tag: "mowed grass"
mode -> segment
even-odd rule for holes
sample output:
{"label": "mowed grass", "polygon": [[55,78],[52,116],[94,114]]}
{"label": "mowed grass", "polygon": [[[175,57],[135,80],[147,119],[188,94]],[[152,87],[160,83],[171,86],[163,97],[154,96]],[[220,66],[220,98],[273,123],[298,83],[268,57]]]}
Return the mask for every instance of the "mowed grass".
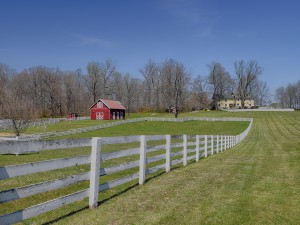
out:
{"label": "mowed grass", "polygon": [[[89,120],[81,120],[63,121],[58,123],[52,124],[48,124],[41,126],[34,127],[30,127],[26,130],[26,134],[35,134],[47,132],[60,131],[65,131],[73,129],[83,128],[93,126],[95,126],[108,123],[117,122],[113,120],[91,120],[87,119]],[[174,118],[174,115],[169,113],[132,113],[125,118],[129,119],[149,117],[155,117]],[[182,113],[184,114],[180,114],[180,118],[185,117],[191,116],[195,116],[195,114],[191,113]],[[207,115],[211,115],[212,114],[205,111],[200,112],[196,113],[199,115],[199,113],[203,116],[205,115],[208,117]],[[127,135],[129,134],[128,132]]]}
{"label": "mowed grass", "polygon": [[[217,121],[213,122],[205,121],[171,122],[157,122],[146,121],[140,122],[126,124],[108,128],[100,129],[92,132],[56,137],[54,138],[56,139],[83,138],[100,137],[125,136],[140,135],[155,135],[159,134],[182,135],[182,134],[193,135],[199,134],[200,135],[209,135],[213,134],[216,135],[220,134],[232,135],[236,135],[244,131],[248,126],[249,122],[227,122]],[[78,148],[73,151],[66,149],[50,151],[43,151],[37,154],[29,154],[16,156],[14,155],[4,155],[0,156],[0,166],[5,166],[9,165],[33,162],[37,161],[54,159],[59,158],[63,158],[81,155],[85,155],[90,154],[90,148]],[[72,129],[74,122],[70,122],[69,124],[65,125],[66,129]],[[104,151],[116,150],[109,148],[104,148]],[[119,145],[117,149],[121,149]]]}
{"label": "mowed grass", "polygon": [[300,121],[299,111],[286,113],[270,112],[254,112],[243,114],[235,114],[231,116],[246,117],[254,117],[253,127],[249,135],[242,143],[227,151],[178,169],[150,180],[145,185],[136,187],[104,203],[94,210],[84,210],[60,220],[55,224],[300,224]]}
{"label": "mowed grass", "polygon": [[210,135],[208,134],[224,134],[224,132],[229,135],[236,135],[244,131],[248,127],[249,122],[229,122],[217,121],[213,122],[207,121],[197,121],[175,122],[162,122],[145,121],[139,122],[131,123],[113,127],[101,129],[95,131],[78,134],[71,135],[58,137],[59,138],[79,138],[102,137],[120,136],[143,135],[152,135],[161,134],[180,135],[185,134],[189,135],[204,134]]}
{"label": "mowed grass", "polygon": [[[45,223],[62,224],[299,224],[300,218],[299,214],[300,198],[299,194],[300,186],[300,131],[299,112],[286,113],[266,112],[233,113],[215,112],[210,112],[210,117],[254,117],[253,127],[248,137],[237,146],[225,152],[201,160],[197,163],[191,163],[186,167],[176,168],[167,174],[163,174],[147,181],[144,186],[136,186],[136,181],[100,194],[99,200],[101,204],[97,209],[91,210],[86,208],[87,201],[85,200],[58,209],[23,222],[25,224],[41,224]],[[216,125],[220,127],[215,131],[225,134],[237,132],[240,128],[234,131],[232,130],[239,126],[230,126],[224,129],[224,125],[211,122],[211,126],[206,127],[203,134],[216,133],[209,129]],[[193,116],[208,116],[207,112],[196,112]],[[188,123],[188,128],[195,129],[194,125]],[[151,122],[146,122],[139,131]],[[175,123],[184,127],[186,123]],[[201,133],[198,129],[194,134]],[[166,129],[164,125],[159,130]],[[47,200],[47,194],[42,196]],[[189,116],[188,113],[181,116]],[[179,129],[180,132],[185,129]]]}
{"label": "mowed grass", "polygon": [[[117,121],[109,120],[92,120],[89,119],[85,120],[79,120],[63,121],[58,123],[41,125],[43,126],[30,127],[26,130],[26,134],[32,134],[48,132],[57,131],[64,131],[72,129],[84,128],[86,127],[95,126],[108,123],[116,122]],[[143,117],[172,117],[173,114],[161,113],[130,113],[132,114],[126,116],[127,119],[131,119]]]}
{"label": "mowed grass", "polygon": [[[103,124],[115,122],[116,121],[110,120],[91,120],[87,119],[89,120],[82,120],[64,121],[57,123],[51,124],[47,124],[34,127],[30,127],[26,130],[25,134],[36,134],[48,132],[59,131],[65,131],[73,129],[86,128],[86,127],[95,126]],[[198,111],[194,111],[196,112],[189,113],[185,113],[179,114],[179,118],[188,117],[198,116],[205,117],[215,117],[213,116],[221,117],[226,115],[226,112],[218,112]],[[126,118],[129,119],[149,117],[155,117],[174,118],[174,115],[170,113],[130,113],[130,115],[126,115]],[[0,130],[0,136],[13,136],[14,134],[12,130]]]}
{"label": "mowed grass", "polygon": [[[111,136],[147,134],[215,134],[218,130],[222,133],[234,134],[238,134],[247,128],[249,122],[213,122],[201,121],[177,122],[153,122],[145,121],[135,123],[127,124],[115,127],[103,129],[94,132],[84,133],[84,137],[103,136]],[[87,172],[89,168],[88,164],[64,169],[57,170],[50,172],[43,172],[32,175],[28,175],[0,181],[0,190],[5,190],[16,187],[29,185],[33,183],[43,182],[48,180],[61,178],[75,174]],[[16,156],[12,155],[1,155],[0,160],[0,165],[3,166],[26,163],[45,160],[49,160],[59,158],[65,158],[80,155],[86,155],[90,154],[90,147],[78,148],[70,150],[66,149],[45,151],[38,153],[28,154]],[[6,203],[0,205],[0,214],[4,214],[23,209],[42,202],[75,192],[84,188],[88,188],[88,182],[81,182],[78,184],[72,185],[68,187],[53,191],[48,192],[18,200]],[[87,207],[87,199],[77,203],[53,211],[23,222],[30,225],[34,220],[38,223],[43,223],[67,215],[73,211]],[[98,201],[102,201],[122,192],[132,186],[136,185],[137,180],[102,193]],[[138,143],[108,146],[103,146],[102,152],[125,149],[139,146]],[[129,171],[108,176],[101,177],[101,182],[103,183],[109,180],[113,180],[130,173],[139,171],[137,168]],[[138,156],[137,156],[102,163],[103,167],[111,166],[138,159]],[[72,122],[68,125],[68,129],[72,129]],[[158,174],[148,175],[148,179]],[[83,137],[83,134],[76,136],[79,137]],[[72,135],[72,138],[77,137]]]}
{"label": "mowed grass", "polygon": [[83,128],[93,126],[109,123],[110,123],[114,121],[106,120],[108,121],[100,120],[91,120],[87,119],[89,120],[78,120],[68,121],[64,121],[57,123],[51,124],[47,124],[44,126],[29,127],[26,131],[26,134],[31,134],[48,132],[57,131],[63,131],[73,129]]}

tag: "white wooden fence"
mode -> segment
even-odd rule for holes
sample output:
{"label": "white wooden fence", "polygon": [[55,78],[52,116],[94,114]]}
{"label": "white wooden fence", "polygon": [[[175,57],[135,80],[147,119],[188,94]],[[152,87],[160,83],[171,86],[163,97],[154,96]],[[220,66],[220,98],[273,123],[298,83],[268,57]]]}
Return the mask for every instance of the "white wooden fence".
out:
{"label": "white wooden fence", "polygon": [[[144,184],[147,175],[159,171],[163,171],[170,172],[172,165],[181,164],[185,166],[192,160],[199,161],[199,159],[221,152],[233,147],[240,142],[247,136],[252,124],[252,119],[247,129],[242,133],[236,136],[220,135],[161,135],[100,138],[68,140],[50,141],[36,141],[25,144],[21,142],[12,142],[9,146],[11,153],[21,153],[28,152],[27,148],[31,148],[33,152],[44,150],[54,149],[69,148],[71,151],[73,147],[91,146],[91,154],[69,158],[65,158],[24,164],[0,167],[0,180],[46,171],[86,164],[90,164],[90,171],[82,174],[77,174],[63,178],[11,189],[0,191],[0,204],[38,194],[44,192],[58,189],[81,181],[90,180],[89,188],[61,197],[18,211],[0,216],[0,224],[12,224],[38,215],[85,198],[89,197],[89,208],[96,208],[98,201],[99,193],[106,190],[137,179],[140,185]],[[101,147],[106,145],[126,143],[139,142],[141,147],[103,153],[101,151]],[[139,172],[133,173],[115,180],[100,184],[101,175],[109,175],[118,172],[131,169],[132,168],[139,168]],[[110,167],[102,168],[102,162],[130,155],[139,155],[139,159]],[[166,144],[160,144],[152,146],[148,144],[151,141],[162,141]],[[164,153],[159,152],[153,156],[148,154],[163,150]],[[153,167],[148,166],[155,162],[159,163]],[[7,152],[7,149],[0,152]]]}

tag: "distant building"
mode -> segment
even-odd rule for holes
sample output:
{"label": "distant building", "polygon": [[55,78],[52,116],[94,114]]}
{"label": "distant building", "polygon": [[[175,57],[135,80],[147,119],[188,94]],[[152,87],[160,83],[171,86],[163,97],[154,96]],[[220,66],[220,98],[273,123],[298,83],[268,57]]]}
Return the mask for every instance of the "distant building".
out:
{"label": "distant building", "polygon": [[[219,96],[218,107],[221,109],[227,109],[242,108],[242,102],[238,95],[233,95],[234,94],[230,95],[225,95]],[[244,102],[244,108],[249,108],[254,107],[254,101],[251,97],[247,97]]]}
{"label": "distant building", "polygon": [[67,118],[70,120],[76,120],[79,116],[79,114],[74,112],[70,113],[68,113]]}
{"label": "distant building", "polygon": [[109,100],[100,99],[94,103],[90,108],[90,116],[91,120],[118,120],[125,119],[125,108],[119,101]]}

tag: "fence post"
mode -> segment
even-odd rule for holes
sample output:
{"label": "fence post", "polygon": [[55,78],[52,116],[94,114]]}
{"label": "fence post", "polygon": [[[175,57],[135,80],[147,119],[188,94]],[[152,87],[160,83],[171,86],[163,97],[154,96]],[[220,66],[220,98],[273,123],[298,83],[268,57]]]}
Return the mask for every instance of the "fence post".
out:
{"label": "fence post", "polygon": [[187,164],[187,135],[183,135],[183,166],[186,166]]}
{"label": "fence post", "polygon": [[215,154],[214,153],[214,138],[212,134],[211,136],[211,155]]}
{"label": "fence post", "polygon": [[206,159],[207,156],[207,135],[205,135],[204,146],[204,153]]}
{"label": "fence post", "polygon": [[139,183],[140,185],[144,184],[145,180],[146,164],[146,139],[144,135],[143,135],[141,136],[140,137],[140,159],[139,176]]}
{"label": "fence post", "polygon": [[227,149],[230,149],[230,136],[228,136],[227,139]]}
{"label": "fence post", "polygon": [[223,152],[223,135],[221,135],[221,142],[220,140],[221,146],[221,152]]}
{"label": "fence post", "polygon": [[227,140],[227,136],[225,134],[224,139],[224,150],[227,150],[227,142],[226,144]]}
{"label": "fence post", "polygon": [[217,153],[219,153],[219,135],[217,135],[217,144],[216,145]]}
{"label": "fence post", "polygon": [[199,153],[200,139],[199,135],[196,135],[196,162],[198,162],[200,157],[199,158]]}
{"label": "fence post", "polygon": [[227,139],[227,149],[230,149],[231,148],[230,143],[230,136],[228,136]]}
{"label": "fence post", "polygon": [[227,145],[227,149],[230,149],[230,136],[227,136],[227,140],[226,145]]}
{"label": "fence post", "polygon": [[91,163],[90,178],[89,197],[89,206],[90,208],[94,208],[97,207],[98,203],[99,185],[100,169],[101,149],[101,138],[95,138],[92,138],[92,144]]}
{"label": "fence post", "polygon": [[227,141],[227,147],[229,150],[231,146],[230,145],[230,136],[228,136]]}
{"label": "fence post", "polygon": [[171,168],[171,135],[166,135],[166,172],[169,172]]}

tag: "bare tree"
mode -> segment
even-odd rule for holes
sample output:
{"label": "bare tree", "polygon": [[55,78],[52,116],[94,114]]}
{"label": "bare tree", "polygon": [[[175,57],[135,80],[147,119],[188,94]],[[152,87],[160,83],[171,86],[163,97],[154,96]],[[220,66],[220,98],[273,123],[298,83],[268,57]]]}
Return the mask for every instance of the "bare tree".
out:
{"label": "bare tree", "polygon": [[100,71],[97,63],[95,62],[90,62],[92,63],[88,63],[87,67],[88,75],[85,77],[84,82],[86,86],[87,89],[91,95],[92,99],[93,102],[97,102],[96,101],[100,96],[101,80],[100,75]]}
{"label": "bare tree", "polygon": [[285,105],[285,89],[283,86],[278,88],[275,90],[275,96],[276,98],[279,102],[280,107],[284,107]]}
{"label": "bare tree", "polygon": [[59,69],[55,69],[45,68],[45,69],[42,80],[43,80],[44,90],[45,94],[45,98],[48,108],[50,109],[51,117],[58,115],[63,116],[64,112],[63,110],[62,91],[62,74],[60,70]]}
{"label": "bare tree", "polygon": [[112,93],[109,93],[111,87],[108,86],[109,82],[110,79],[117,73],[116,68],[111,59],[106,59],[105,63],[100,63],[99,66],[100,77],[101,85],[100,94],[102,98],[106,98],[107,96],[111,94]]}
{"label": "bare tree", "polygon": [[14,74],[14,70],[7,65],[3,64],[0,63],[0,112],[1,114],[1,110],[4,105],[4,101],[7,89],[8,84],[9,82],[9,78]]}
{"label": "bare tree", "polygon": [[124,80],[121,74],[117,72],[113,75],[113,76],[111,80],[111,85],[110,83],[111,88],[111,92],[112,98],[121,102],[123,102],[124,98],[125,87]]}
{"label": "bare tree", "polygon": [[190,99],[190,104],[191,104],[193,109],[205,109],[207,108],[209,103],[208,98],[206,87],[207,87],[207,80],[206,78],[199,75],[193,80],[192,85],[192,87]]}
{"label": "bare tree", "polygon": [[25,132],[35,117],[34,109],[31,105],[24,101],[22,101],[10,99],[8,104],[5,104],[4,109],[3,117],[10,120],[10,125],[14,132],[15,132],[16,136],[20,136],[20,134]]}
{"label": "bare tree", "polygon": [[245,107],[244,102],[245,104],[245,99],[249,97],[252,93],[253,85],[257,80],[262,73],[262,67],[254,60],[252,60],[247,63],[246,63],[242,60],[238,61],[235,61],[234,64],[235,72],[237,76],[237,86],[239,98],[241,99],[241,104],[243,108]]}
{"label": "bare tree", "polygon": [[296,109],[300,109],[300,80],[295,84],[296,88],[296,102],[295,107]]}
{"label": "bare tree", "polygon": [[76,77],[71,71],[70,73],[64,74],[63,79],[64,89],[65,95],[65,99],[67,112],[76,112],[77,110],[77,104],[78,100],[76,98],[76,94],[78,90],[77,88],[76,81]]}
{"label": "bare tree", "polygon": [[89,95],[86,91],[84,83],[84,78],[82,74],[81,69],[78,69],[73,72],[72,72],[75,78],[75,86],[76,90],[75,97],[75,107],[74,111],[78,112],[81,114],[85,114],[89,113],[89,107],[91,106],[91,102],[86,100],[89,99]]}
{"label": "bare tree", "polygon": [[283,86],[276,89],[275,94],[275,95],[277,99],[280,103],[281,107],[285,107],[299,109],[300,107],[300,81],[296,82],[298,83],[288,84],[288,86],[287,87],[283,87]]}
{"label": "bare tree", "polygon": [[3,111],[1,115],[2,118],[10,121],[10,124],[11,128],[15,133],[17,137],[21,135],[20,134],[25,132],[29,125],[35,117],[35,112],[30,101],[27,100],[25,95],[20,95],[19,86],[20,85],[16,85],[16,79],[15,82],[11,82],[5,96],[4,101]]}
{"label": "bare tree", "polygon": [[225,92],[226,79],[228,75],[223,67],[220,63],[212,62],[214,63],[209,64],[208,66],[209,70],[209,74],[208,79],[210,84],[212,88],[213,97],[212,108],[214,109],[218,109],[218,103],[220,99]]}
{"label": "bare tree", "polygon": [[85,77],[84,82],[86,87],[90,94],[92,98],[93,103],[94,102],[99,98],[105,98],[110,94],[112,94],[108,92],[114,87],[110,87],[107,85],[111,84],[110,79],[117,73],[116,68],[111,59],[107,59],[104,63],[90,62],[87,66],[88,75]]}
{"label": "bare tree", "polygon": [[160,104],[161,94],[160,96],[161,90],[161,81],[160,77],[161,75],[161,71],[160,66],[156,63],[152,61],[149,61],[140,71],[144,78],[145,88],[145,99],[146,107],[149,109],[153,109],[157,111],[161,110],[160,109]]}
{"label": "bare tree", "polygon": [[33,107],[38,111],[40,111],[41,116],[43,113],[43,106],[45,105],[44,100],[42,97],[43,93],[42,88],[42,80],[39,71],[42,68],[36,67],[38,68],[30,68],[29,70],[25,70],[24,72],[27,79],[26,86],[29,90],[29,96],[27,96],[31,99]]}
{"label": "bare tree", "polygon": [[133,78],[131,75],[127,74],[124,76],[125,92],[125,103],[127,110],[129,116],[131,111],[132,113],[132,107],[136,99],[138,92],[138,86],[139,82],[137,78]]}
{"label": "bare tree", "polygon": [[294,107],[296,100],[296,95],[297,91],[296,86],[297,85],[289,84],[286,89],[285,91],[287,99],[288,107],[290,108],[294,108]]}
{"label": "bare tree", "polygon": [[64,72],[62,73],[63,85],[62,89],[63,91],[63,101],[66,106],[66,109],[68,113],[73,112],[79,113],[83,113],[87,112],[88,107],[90,106],[89,101],[86,101],[84,90],[82,83],[83,81],[81,73],[81,70],[77,69],[79,70],[73,71]]}
{"label": "bare tree", "polygon": [[188,101],[184,97],[188,87],[190,79],[190,75],[186,71],[184,66],[178,62],[177,62],[172,59],[171,59],[164,61],[166,62],[162,65],[161,74],[163,91],[162,92],[164,96],[165,102],[165,107],[166,105],[170,111],[172,108],[172,111],[175,116],[175,118],[177,118],[179,113],[180,107],[184,106],[184,101]]}
{"label": "bare tree", "polygon": [[33,67],[27,70],[23,71],[26,75],[28,81],[24,84],[24,88],[25,87],[31,91],[28,91],[29,95],[28,98],[30,98],[33,103],[33,107],[35,107],[36,111],[39,115],[44,117],[48,116],[48,109],[46,97],[46,89],[45,85],[43,81],[45,73],[49,72],[50,68],[43,67],[41,66],[36,66],[38,67]]}
{"label": "bare tree", "polygon": [[270,93],[269,86],[268,88],[267,82],[262,81],[258,80],[255,85],[253,92],[255,100],[259,106],[263,106],[268,104],[269,102],[270,104],[270,97],[271,99]]}

